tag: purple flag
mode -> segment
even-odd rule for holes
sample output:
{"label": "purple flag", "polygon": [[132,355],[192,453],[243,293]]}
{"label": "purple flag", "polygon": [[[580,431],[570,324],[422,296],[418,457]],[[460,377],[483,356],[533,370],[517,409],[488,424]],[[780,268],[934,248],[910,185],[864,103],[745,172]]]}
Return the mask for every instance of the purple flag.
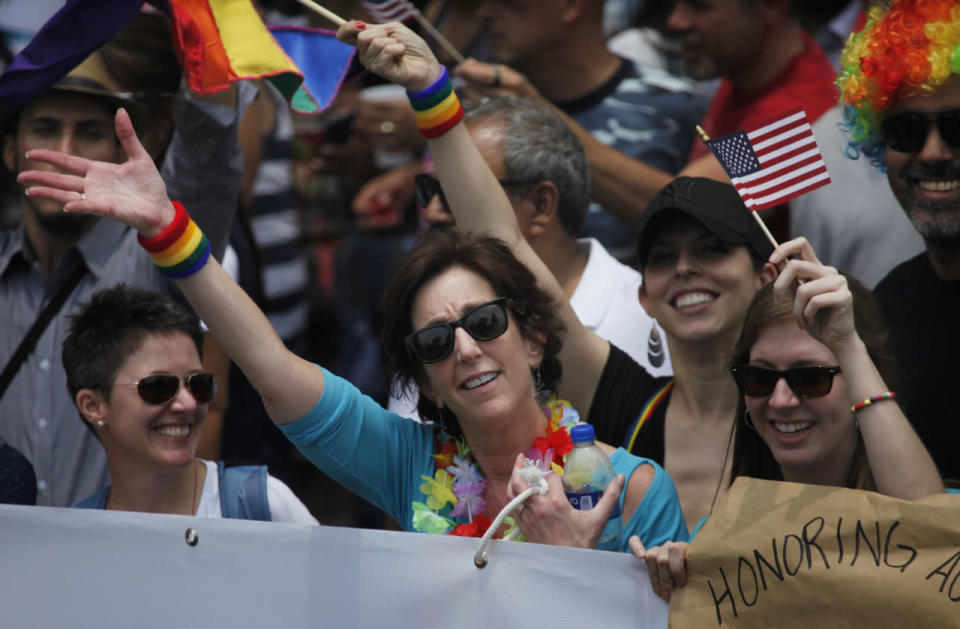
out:
{"label": "purple flag", "polygon": [[323,111],[335,97],[346,77],[356,50],[355,48],[336,39],[335,33],[330,30],[289,26],[269,26],[268,29],[281,47],[300,70],[304,78],[303,86],[316,102],[319,111]]}
{"label": "purple flag", "polygon": [[143,0],[67,0],[66,4],[46,22],[30,42],[14,59],[0,78],[0,103],[12,107],[20,107],[44,93],[88,56],[111,38],[137,14],[143,4]]}

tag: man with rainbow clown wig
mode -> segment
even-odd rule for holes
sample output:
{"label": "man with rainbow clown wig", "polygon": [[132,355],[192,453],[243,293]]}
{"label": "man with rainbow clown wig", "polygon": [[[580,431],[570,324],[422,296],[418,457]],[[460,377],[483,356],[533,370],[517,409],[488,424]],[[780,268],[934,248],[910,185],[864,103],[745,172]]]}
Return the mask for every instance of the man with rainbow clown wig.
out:
{"label": "man with rainbow clown wig", "polygon": [[905,412],[927,446],[944,478],[960,479],[960,457],[955,456],[954,447],[960,440],[960,429],[952,389],[957,371],[955,354],[960,346],[960,135],[960,4],[953,0],[902,0],[870,10],[865,28],[850,39],[841,57],[843,68],[837,81],[853,139],[864,154],[886,165],[888,181],[896,199],[924,241],[926,251],[894,268],[877,286],[874,292],[888,317],[900,379],[897,391]]}

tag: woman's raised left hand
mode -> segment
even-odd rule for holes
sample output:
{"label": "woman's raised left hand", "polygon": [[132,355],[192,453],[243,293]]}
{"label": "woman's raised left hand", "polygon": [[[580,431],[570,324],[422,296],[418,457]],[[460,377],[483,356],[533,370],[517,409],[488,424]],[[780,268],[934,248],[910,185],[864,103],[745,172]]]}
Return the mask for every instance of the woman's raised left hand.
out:
{"label": "woman's raised left hand", "polygon": [[18,175],[18,182],[28,186],[26,193],[30,196],[51,200],[62,205],[64,212],[85,212],[115,219],[130,225],[147,238],[158,235],[174,218],[175,210],[166,194],[166,187],[152,159],[137,137],[128,113],[122,108],[116,112],[115,124],[117,136],[128,157],[127,161],[121,164],[96,161],[48,149],[33,149],[27,153],[28,159],[51,165],[58,170],[27,170]]}
{"label": "woman's raised left hand", "polygon": [[[619,499],[625,484],[625,477],[621,474],[615,476],[608,486],[601,499],[594,508],[588,511],[581,511],[574,508],[566,497],[560,476],[550,473],[546,478],[549,492],[544,496],[533,494],[523,504],[523,508],[515,510],[513,514],[521,531],[528,541],[554,545],[585,548],[596,548],[599,538]],[[517,459],[508,492],[511,499],[531,486],[520,477],[519,471],[523,465],[524,454],[520,454]]]}
{"label": "woman's raised left hand", "polygon": [[357,47],[359,61],[368,69],[386,79],[402,86],[409,91],[421,90],[430,86],[441,74],[443,68],[425,41],[404,25],[396,22],[377,25],[351,20],[340,27],[336,35],[341,41]]}
{"label": "woman's raised left hand", "polygon": [[774,284],[774,293],[778,300],[792,302],[794,317],[800,327],[825,345],[833,349],[857,336],[854,325],[852,297],[846,278],[834,268],[825,266],[820,262],[808,241],[802,237],[781,244],[770,257],[770,262],[782,269]]}

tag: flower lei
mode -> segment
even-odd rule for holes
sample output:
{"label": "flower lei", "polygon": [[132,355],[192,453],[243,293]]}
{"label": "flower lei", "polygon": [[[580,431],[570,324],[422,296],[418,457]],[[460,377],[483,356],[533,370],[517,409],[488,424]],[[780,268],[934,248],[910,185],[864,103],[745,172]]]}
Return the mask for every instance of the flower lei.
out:
{"label": "flower lei", "polygon": [[[445,534],[468,537],[482,537],[493,522],[483,513],[486,506],[485,495],[487,481],[480,472],[468,446],[463,440],[444,435],[445,440],[437,442],[437,452],[431,455],[435,461],[436,470],[433,478],[423,475],[424,483],[419,487],[427,502],[413,501],[413,528],[418,531],[435,534]],[[542,409],[548,421],[547,434],[536,439],[526,454],[526,465],[538,467],[545,476],[551,473],[562,474],[566,454],[573,449],[569,429],[579,422],[579,415],[568,402],[551,394]],[[517,526],[514,519],[509,517],[504,520],[509,527],[508,532]]]}

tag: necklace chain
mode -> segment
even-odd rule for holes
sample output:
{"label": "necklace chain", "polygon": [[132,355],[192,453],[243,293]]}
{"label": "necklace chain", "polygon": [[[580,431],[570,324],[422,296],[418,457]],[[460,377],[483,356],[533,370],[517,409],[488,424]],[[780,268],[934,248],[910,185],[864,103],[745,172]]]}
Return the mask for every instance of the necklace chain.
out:
{"label": "necklace chain", "polygon": [[[198,462],[195,458],[191,463],[193,470],[193,490],[191,502],[191,510],[189,515],[196,515],[198,507],[197,497],[198,487],[198,471],[197,464]],[[104,509],[107,510],[111,510],[112,488],[107,497]]]}

